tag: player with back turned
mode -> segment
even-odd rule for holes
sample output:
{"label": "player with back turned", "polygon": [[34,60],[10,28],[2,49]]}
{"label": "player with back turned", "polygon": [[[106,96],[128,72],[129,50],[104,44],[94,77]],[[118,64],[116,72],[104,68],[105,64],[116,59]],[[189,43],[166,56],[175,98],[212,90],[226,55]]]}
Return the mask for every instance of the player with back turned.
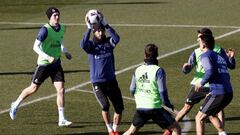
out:
{"label": "player with back turned", "polygon": [[164,105],[174,110],[173,106],[169,101],[167,89],[166,84],[166,74],[163,68],[159,67],[157,58],[158,56],[158,47],[154,44],[148,44],[145,48],[145,55],[144,64],[138,67],[135,71],[132,77],[131,85],[130,86],[130,90],[131,94],[135,97],[136,107],[136,111],[133,118],[132,123],[130,127],[123,135],[132,135],[136,134],[145,123],[151,118],[156,124],[164,129],[167,129],[171,131],[173,135],[181,135],[181,130],[179,125],[171,115],[171,114],[164,109],[161,105]]}

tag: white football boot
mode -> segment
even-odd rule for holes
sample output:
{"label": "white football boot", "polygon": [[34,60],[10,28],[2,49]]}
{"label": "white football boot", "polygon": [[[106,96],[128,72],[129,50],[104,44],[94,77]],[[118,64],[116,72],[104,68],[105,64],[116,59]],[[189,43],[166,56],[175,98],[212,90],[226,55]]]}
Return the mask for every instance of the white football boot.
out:
{"label": "white football boot", "polygon": [[68,121],[65,119],[58,122],[58,124],[59,127],[67,127],[71,125],[72,123],[73,122]]}
{"label": "white football boot", "polygon": [[14,101],[11,105],[11,107],[9,113],[11,119],[14,120],[16,117],[17,110],[18,108],[14,105]]}

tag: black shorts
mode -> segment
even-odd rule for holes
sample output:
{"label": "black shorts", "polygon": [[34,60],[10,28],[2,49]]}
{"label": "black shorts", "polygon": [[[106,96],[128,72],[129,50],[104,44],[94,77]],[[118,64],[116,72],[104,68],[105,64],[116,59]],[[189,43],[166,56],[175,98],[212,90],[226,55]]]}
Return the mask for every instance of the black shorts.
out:
{"label": "black shorts", "polygon": [[105,82],[99,82],[93,83],[93,91],[100,105],[104,111],[109,111],[110,104],[109,103],[108,98],[112,103],[112,104],[114,107],[116,113],[121,114],[124,109],[123,101],[121,92],[116,79],[111,81]]}
{"label": "black shorts", "polygon": [[197,104],[198,103],[203,99],[204,99],[209,92],[209,88],[207,87],[203,87],[200,91],[196,92],[195,90],[195,86],[193,85],[192,84],[190,91],[188,95],[185,103],[191,105]]}
{"label": "black shorts", "polygon": [[165,129],[167,128],[175,122],[175,120],[170,113],[163,108],[159,108],[161,109],[144,110],[136,110],[135,115],[134,113],[134,117],[132,121],[132,122],[135,127],[143,127],[146,122],[150,119],[151,119],[162,128]]}
{"label": "black shorts", "polygon": [[206,98],[203,104],[200,108],[200,111],[203,113],[208,115],[209,116],[214,116],[219,113],[221,109],[222,111],[231,101],[233,97],[233,93],[226,93],[228,94],[220,95],[213,95],[209,94]]}
{"label": "black shorts", "polygon": [[37,66],[34,74],[32,78],[32,81],[34,84],[41,85],[44,81],[46,79],[50,76],[52,80],[52,82],[65,82],[64,77],[63,69],[62,68],[61,64],[57,65],[53,65],[49,64],[51,65],[39,65]]}

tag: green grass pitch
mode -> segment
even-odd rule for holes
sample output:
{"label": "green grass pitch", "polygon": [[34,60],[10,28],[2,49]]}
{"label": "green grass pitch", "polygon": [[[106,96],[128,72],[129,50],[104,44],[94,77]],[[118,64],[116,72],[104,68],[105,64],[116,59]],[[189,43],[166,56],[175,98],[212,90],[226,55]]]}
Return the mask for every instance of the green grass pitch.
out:
{"label": "green grass pitch", "polygon": [[[234,97],[230,105],[225,109],[226,121],[226,130],[231,135],[239,135],[240,117],[239,103],[240,91],[239,79],[240,73],[239,67],[240,49],[240,31],[236,31],[240,29],[239,6],[240,0],[200,0],[93,0],[43,0],[39,1],[19,0],[1,0],[0,7],[0,99],[0,134],[5,135],[28,135],[101,135],[108,134],[100,114],[101,110],[93,94],[91,94],[91,85],[89,82],[89,67],[86,53],[79,48],[79,43],[86,29],[84,22],[84,17],[87,11],[94,8],[98,9],[103,12],[108,21],[119,34],[121,38],[119,45],[115,48],[115,53],[117,77],[123,96],[131,98],[129,91],[129,86],[131,77],[136,65],[143,62],[143,48],[148,43],[154,43],[158,45],[159,49],[159,56],[165,56],[159,59],[159,65],[165,69],[167,74],[167,82],[170,99],[174,105],[176,110],[180,110],[184,103],[193,74],[185,75],[181,72],[182,63],[186,62],[193,49],[197,47],[196,42],[196,31],[202,27],[210,27],[217,38],[216,42],[224,48],[234,48],[236,53],[235,57],[237,65],[235,70],[230,71],[232,84],[234,88]],[[32,50],[34,41],[41,26],[48,21],[45,13],[46,9],[51,6],[55,6],[59,8],[61,12],[61,23],[66,24],[66,32],[64,42],[65,46],[73,56],[71,62],[62,57],[63,66],[65,73],[66,89],[71,91],[66,93],[66,107],[65,116],[74,123],[70,128],[58,128],[57,123],[58,117],[55,97],[50,98],[32,103],[31,102],[39,98],[47,97],[55,94],[55,90],[51,83],[50,79],[46,80],[37,93],[36,93],[23,102],[30,103],[19,109],[16,120],[12,121],[9,116],[8,110],[12,101],[15,100],[22,90],[24,88],[30,84],[31,76],[36,65],[37,54]],[[119,131],[122,133],[130,126],[135,107],[134,101],[124,97],[125,108]],[[186,124],[190,122],[191,128],[184,133],[188,135],[195,135],[195,125],[194,118],[201,104],[197,104],[188,115],[188,120],[184,121],[180,123],[183,128]],[[139,135],[153,135],[162,134],[163,130],[151,122],[149,122],[140,131]],[[218,133],[210,123],[206,123],[206,134],[211,135],[215,135]],[[186,49],[187,47],[193,45],[192,48]],[[75,90],[71,88],[78,86]]]}

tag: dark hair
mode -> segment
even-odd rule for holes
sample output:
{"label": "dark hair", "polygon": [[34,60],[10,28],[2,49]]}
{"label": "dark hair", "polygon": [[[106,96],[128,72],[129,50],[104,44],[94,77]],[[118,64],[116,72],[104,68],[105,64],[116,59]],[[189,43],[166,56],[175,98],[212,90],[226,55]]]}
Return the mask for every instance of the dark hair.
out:
{"label": "dark hair", "polygon": [[106,31],[105,30],[105,28],[103,24],[91,24],[93,28],[93,33],[94,33],[98,30]]}
{"label": "dark hair", "polygon": [[46,14],[49,20],[50,20],[50,19],[52,15],[52,14],[58,12],[56,13],[60,13],[58,9],[55,7],[49,7],[46,12]]}
{"label": "dark hair", "polygon": [[205,45],[206,47],[207,48],[211,50],[215,49],[214,48],[215,40],[213,36],[211,35],[200,35],[199,37]]}
{"label": "dark hair", "polygon": [[151,44],[147,44],[145,48],[145,55],[146,59],[156,59],[158,56],[158,48],[155,44],[149,43]]}
{"label": "dark hair", "polygon": [[205,35],[209,35],[213,36],[212,31],[208,28],[203,28],[197,31],[199,34]]}

